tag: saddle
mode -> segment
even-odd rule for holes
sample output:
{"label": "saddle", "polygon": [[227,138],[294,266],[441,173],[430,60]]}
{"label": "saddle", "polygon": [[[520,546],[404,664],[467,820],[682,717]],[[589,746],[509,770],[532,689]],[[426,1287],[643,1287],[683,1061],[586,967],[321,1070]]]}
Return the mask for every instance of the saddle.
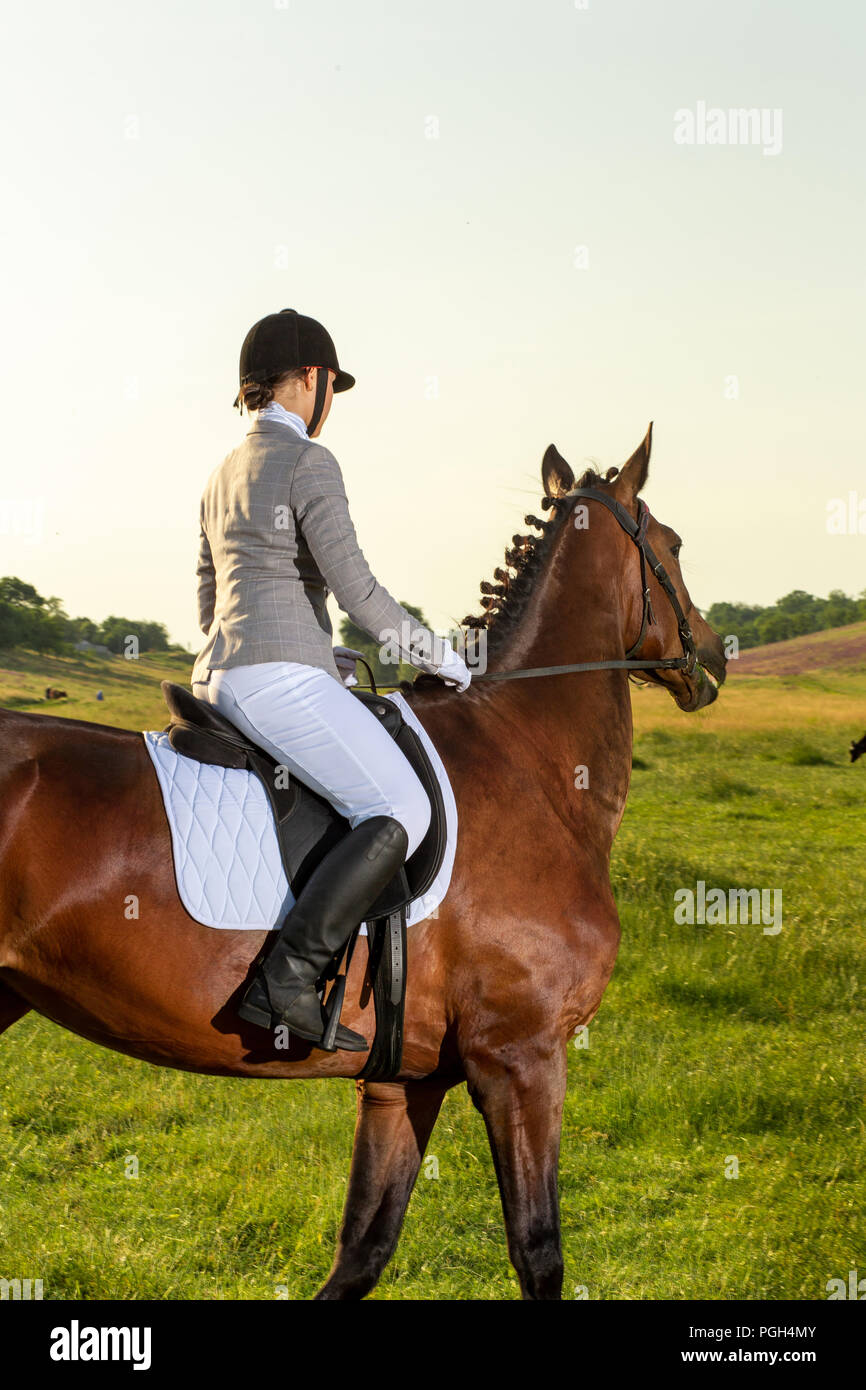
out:
{"label": "saddle", "polygon": [[[431,802],[431,821],[423,840],[366,913],[370,943],[369,975],[372,983],[377,1029],[361,1078],[384,1081],[398,1074],[402,1057],[405,992],[406,918],[407,907],[430,888],[442,864],[446,847],[445,809],[438,779],[421,741],[393,703],[374,692],[352,689],[351,694],[366,705],[410,762]],[[199,762],[250,771],[260,780],[271,806],[285,874],[295,898],[318,863],[350,829],[349,822],[326,799],[300,781],[209,704],[196,698],[188,689],[164,680],[161,687],[172,720],[166,729],[174,751]],[[326,1003],[328,1019],[325,1041],[332,1041],[338,1025],[346,986],[346,974],[359,929],[357,924],[345,950],[333,958],[322,979],[334,981]],[[345,960],[344,974],[339,973],[341,960]]]}

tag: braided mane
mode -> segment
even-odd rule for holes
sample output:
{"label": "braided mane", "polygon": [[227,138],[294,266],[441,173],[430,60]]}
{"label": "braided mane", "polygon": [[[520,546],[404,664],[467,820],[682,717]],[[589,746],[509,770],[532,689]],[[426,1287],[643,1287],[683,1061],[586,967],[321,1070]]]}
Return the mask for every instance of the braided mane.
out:
{"label": "braided mane", "polygon": [[[537,529],[540,534],[515,534],[504,555],[506,567],[494,570],[494,584],[486,580],[480,584],[482,614],[465,616],[461,626],[471,629],[483,629],[487,634],[487,658],[496,653],[520,622],[532,593],[537,577],[543,568],[566,517],[571,511],[570,493],[560,497],[543,497],[541,503],[542,510],[550,510],[554,513],[550,520],[542,520],[529,513],[524,518],[524,523]],[[575,483],[575,487],[595,486],[610,479],[618,470],[612,469],[604,476],[589,467]]]}

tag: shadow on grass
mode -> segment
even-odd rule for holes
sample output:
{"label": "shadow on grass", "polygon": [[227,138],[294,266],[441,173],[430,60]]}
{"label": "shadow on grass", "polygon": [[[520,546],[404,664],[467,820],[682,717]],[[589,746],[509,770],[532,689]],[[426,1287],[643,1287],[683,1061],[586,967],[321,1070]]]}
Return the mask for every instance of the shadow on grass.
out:
{"label": "shadow on grass", "polygon": [[758,788],[720,773],[713,773],[706,779],[705,786],[707,794],[715,800],[729,800],[744,797],[757,796]]}
{"label": "shadow on grass", "polygon": [[785,1014],[777,1002],[762,993],[760,989],[732,981],[708,981],[692,980],[682,981],[659,979],[655,990],[661,998],[670,1003],[684,1006],[704,1014],[711,1012],[752,1022],[777,1023],[785,1019]]}

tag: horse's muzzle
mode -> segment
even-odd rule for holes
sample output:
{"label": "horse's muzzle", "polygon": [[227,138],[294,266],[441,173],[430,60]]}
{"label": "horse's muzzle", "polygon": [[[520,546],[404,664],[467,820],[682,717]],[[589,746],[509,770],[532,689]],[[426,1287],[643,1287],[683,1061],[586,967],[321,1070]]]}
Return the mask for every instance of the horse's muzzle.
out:
{"label": "horse's muzzle", "polygon": [[719,689],[726,679],[726,659],[720,643],[718,647],[708,646],[698,648],[698,660],[693,673],[684,678],[686,689],[683,695],[675,693],[676,704],[685,712],[692,712],[706,707],[714,702],[718,697]]}

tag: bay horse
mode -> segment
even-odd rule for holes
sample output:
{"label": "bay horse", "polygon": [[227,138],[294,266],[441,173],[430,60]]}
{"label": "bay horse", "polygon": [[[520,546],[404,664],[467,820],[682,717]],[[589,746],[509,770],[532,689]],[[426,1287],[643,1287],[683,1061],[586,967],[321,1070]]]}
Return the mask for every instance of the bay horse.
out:
{"label": "bay horse", "polygon": [[[625,806],[631,769],[632,727],[628,670],[620,668],[528,679],[477,680],[460,696],[425,675],[403,690],[434,741],[451,779],[459,811],[459,840],[451,885],[437,916],[410,928],[403,1069],[393,1082],[356,1082],[358,1111],[347,1199],[333,1268],[317,1299],[360,1299],[374,1287],[394,1250],[429,1137],[448,1088],[464,1083],[484,1119],[500,1189],[510,1255],[525,1299],[559,1299],[563,1277],[558,1202],[558,1158],[569,1038],[594,1018],[615,963],[621,930],[609,880],[609,857]],[[202,1073],[259,1078],[355,1078],[366,1054],[324,1053],[297,1039],[278,1053],[272,1036],[239,1020],[235,1008],[266,933],[208,929],[187,916],[176,891],[169,831],[157,781],[140,734],[79,721],[0,710],[0,1032],[32,1009],[86,1039],[148,1062]],[[638,549],[607,506],[584,500],[583,525],[578,525],[573,471],[552,445],[541,467],[547,521],[525,518],[541,534],[516,536],[494,585],[484,584],[482,626],[490,675],[577,661],[623,658],[640,630],[640,660],[672,658],[681,646],[676,614],[653,569],[642,586]],[[664,566],[695,639],[692,669],[646,669],[687,713],[711,703],[726,672],[722,643],[691,604],[677,559],[681,542],[675,531],[650,518],[647,539]],[[581,478],[637,519],[650,460],[651,430],[624,467]],[[343,1021],[372,1040],[374,1025],[364,950],[355,951],[351,964]],[[125,919],[130,894],[139,901],[134,930]]]}

